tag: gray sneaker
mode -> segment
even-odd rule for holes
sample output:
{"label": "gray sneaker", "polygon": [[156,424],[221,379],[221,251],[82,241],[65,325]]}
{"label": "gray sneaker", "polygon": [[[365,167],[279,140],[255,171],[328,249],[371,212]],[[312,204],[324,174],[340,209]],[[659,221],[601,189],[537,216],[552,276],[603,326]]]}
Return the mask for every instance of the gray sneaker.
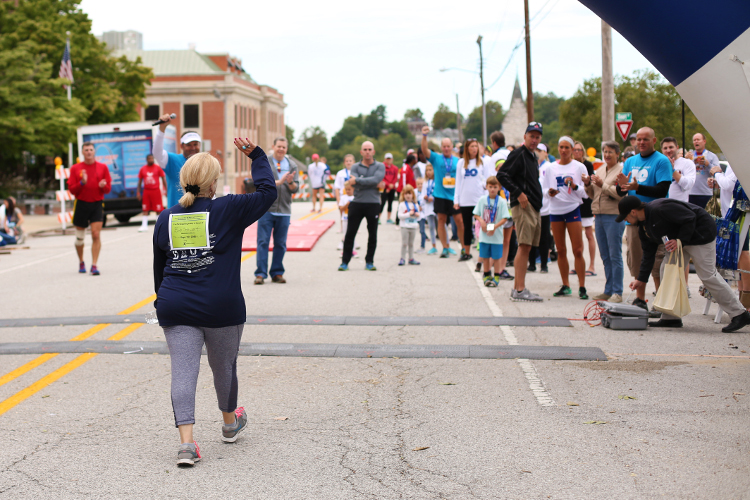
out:
{"label": "gray sneaker", "polygon": [[181,444],[178,453],[178,458],[177,465],[186,465],[193,466],[196,462],[201,460],[200,449],[195,441],[192,443],[185,443]]}
{"label": "gray sneaker", "polygon": [[543,298],[537,295],[532,293],[526,288],[523,291],[519,292],[517,290],[513,289],[509,298],[513,301],[519,301],[542,302]]}
{"label": "gray sneaker", "polygon": [[235,411],[236,418],[235,423],[230,425],[224,424],[222,426],[222,440],[225,442],[232,443],[236,441],[240,432],[247,426],[247,416],[244,407],[238,407]]}

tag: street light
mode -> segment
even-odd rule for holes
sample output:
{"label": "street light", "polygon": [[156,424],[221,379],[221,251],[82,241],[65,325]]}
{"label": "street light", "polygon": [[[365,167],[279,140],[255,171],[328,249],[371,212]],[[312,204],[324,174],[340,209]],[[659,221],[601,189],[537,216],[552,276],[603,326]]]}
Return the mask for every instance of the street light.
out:
{"label": "street light", "polygon": [[485,97],[484,92],[485,90],[483,80],[483,72],[482,41],[482,37],[480,34],[477,39],[477,43],[479,47],[480,59],[480,79],[482,102],[482,126],[483,144],[486,148],[487,144],[487,138],[486,115]]}

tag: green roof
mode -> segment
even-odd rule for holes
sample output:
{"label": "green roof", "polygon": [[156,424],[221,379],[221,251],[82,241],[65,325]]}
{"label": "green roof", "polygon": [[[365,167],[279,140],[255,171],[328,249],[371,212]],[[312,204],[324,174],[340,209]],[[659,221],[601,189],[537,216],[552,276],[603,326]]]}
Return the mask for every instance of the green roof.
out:
{"label": "green roof", "polygon": [[128,59],[133,60],[140,57],[144,65],[153,69],[155,76],[200,75],[204,75],[225,74],[222,70],[206,56],[199,53],[194,50],[117,50],[113,52],[113,56],[118,57],[125,55]]}

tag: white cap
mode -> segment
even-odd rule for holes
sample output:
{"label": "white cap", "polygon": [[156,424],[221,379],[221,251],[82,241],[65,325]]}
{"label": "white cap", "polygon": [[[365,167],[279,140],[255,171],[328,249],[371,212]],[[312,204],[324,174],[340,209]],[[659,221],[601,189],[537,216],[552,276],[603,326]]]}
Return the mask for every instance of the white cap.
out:
{"label": "white cap", "polygon": [[547,148],[545,144],[541,143],[539,145],[538,143],[537,149],[541,150],[542,151],[547,152]]}
{"label": "white cap", "polygon": [[393,159],[393,155],[390,153],[386,153],[384,157],[386,159]]}
{"label": "white cap", "polygon": [[201,142],[201,138],[199,134],[195,132],[190,132],[186,134],[181,138],[181,144],[187,144],[191,142],[196,141]]}

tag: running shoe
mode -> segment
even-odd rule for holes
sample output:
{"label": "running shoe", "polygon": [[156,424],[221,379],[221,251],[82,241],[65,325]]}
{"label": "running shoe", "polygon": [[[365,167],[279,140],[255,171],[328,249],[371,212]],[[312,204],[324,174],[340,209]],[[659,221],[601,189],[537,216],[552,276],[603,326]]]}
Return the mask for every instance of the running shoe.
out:
{"label": "running shoe", "polygon": [[99,269],[98,271],[97,266],[93,265],[92,264],[90,271],[90,273],[94,276],[99,276],[100,274]]}
{"label": "running shoe", "polygon": [[454,255],[458,255],[456,251],[453,249],[449,247],[448,249],[447,247],[447,250],[450,254],[456,256]]}
{"label": "running shoe", "polygon": [[508,270],[504,270],[498,275],[499,279],[508,281],[514,279],[514,276],[510,275],[507,271]]}
{"label": "running shoe", "polygon": [[423,247],[419,247],[421,248],[417,249],[415,253],[420,254],[426,253],[425,252],[425,248]]}
{"label": "running shoe", "polygon": [[427,255],[434,255],[438,253],[437,249],[434,247],[427,252]]}
{"label": "running shoe", "polygon": [[400,260],[398,264],[399,266],[403,266],[405,265],[405,261],[404,259],[400,259]]}
{"label": "running shoe", "polygon": [[594,296],[593,299],[594,300],[608,301],[610,299],[611,295],[605,293],[601,293],[601,294]]}
{"label": "running shoe", "polygon": [[542,267],[540,271],[540,273],[545,274],[547,274],[549,272],[547,267]]}
{"label": "running shoe", "polygon": [[338,243],[337,250],[343,250],[344,243],[345,242],[341,241]]}
{"label": "running shoe", "polygon": [[472,255],[468,253],[462,253],[460,257],[459,258],[459,262],[462,262],[472,260]]}
{"label": "running shoe", "polygon": [[238,407],[235,411],[235,416],[236,416],[234,424],[229,425],[225,424],[222,425],[222,440],[228,443],[232,443],[236,441],[239,433],[247,427],[247,416],[244,407]]}
{"label": "running shoe", "polygon": [[498,275],[495,275],[493,278],[493,280],[495,284],[494,286],[496,287],[499,286],[500,279],[499,279]]}
{"label": "running shoe", "polygon": [[480,262],[478,262],[475,267],[475,272],[482,272],[482,263]]}
{"label": "running shoe", "polygon": [[178,450],[178,459],[177,464],[182,465],[193,466],[197,462],[201,460],[200,449],[195,441],[192,443],[185,443],[181,444]]}
{"label": "running shoe", "polygon": [[386,223],[389,224],[394,224],[394,221],[391,219],[387,219]]}
{"label": "running shoe", "polygon": [[347,271],[348,269],[348,264],[342,263],[338,268],[339,271]]}
{"label": "running shoe", "polygon": [[622,296],[618,294],[613,294],[609,299],[608,301],[611,303],[622,303],[623,301]]}
{"label": "running shoe", "polygon": [[419,265],[422,264],[414,259],[410,259],[408,262],[409,265]]}
{"label": "running shoe", "polygon": [[491,287],[493,283],[494,285],[494,280],[492,276],[484,276],[483,279],[484,286],[489,287]]}
{"label": "running shoe", "polygon": [[589,298],[585,287],[579,287],[579,299],[586,300],[590,299]]}
{"label": "running shoe", "polygon": [[449,249],[444,248],[441,253],[440,256],[440,258],[448,258],[449,256]]}
{"label": "running shoe", "polygon": [[560,289],[552,295],[558,297],[566,296],[572,294],[572,291],[570,287],[565,285],[562,285]]}
{"label": "running shoe", "polygon": [[542,302],[543,298],[537,295],[532,293],[526,288],[520,292],[514,289],[512,291],[510,295],[510,301],[521,301],[538,302]]}
{"label": "running shoe", "polygon": [[373,263],[366,263],[365,270],[370,271],[376,271],[377,269],[374,265]]}
{"label": "running shoe", "polygon": [[87,271],[84,262],[80,262],[79,267],[79,273],[84,273],[84,275]]}
{"label": "running shoe", "polygon": [[528,266],[527,268],[527,272],[536,272],[536,270],[537,270],[535,266]]}
{"label": "running shoe", "polygon": [[633,301],[631,305],[636,306],[648,311],[648,307],[646,301],[636,297]]}

